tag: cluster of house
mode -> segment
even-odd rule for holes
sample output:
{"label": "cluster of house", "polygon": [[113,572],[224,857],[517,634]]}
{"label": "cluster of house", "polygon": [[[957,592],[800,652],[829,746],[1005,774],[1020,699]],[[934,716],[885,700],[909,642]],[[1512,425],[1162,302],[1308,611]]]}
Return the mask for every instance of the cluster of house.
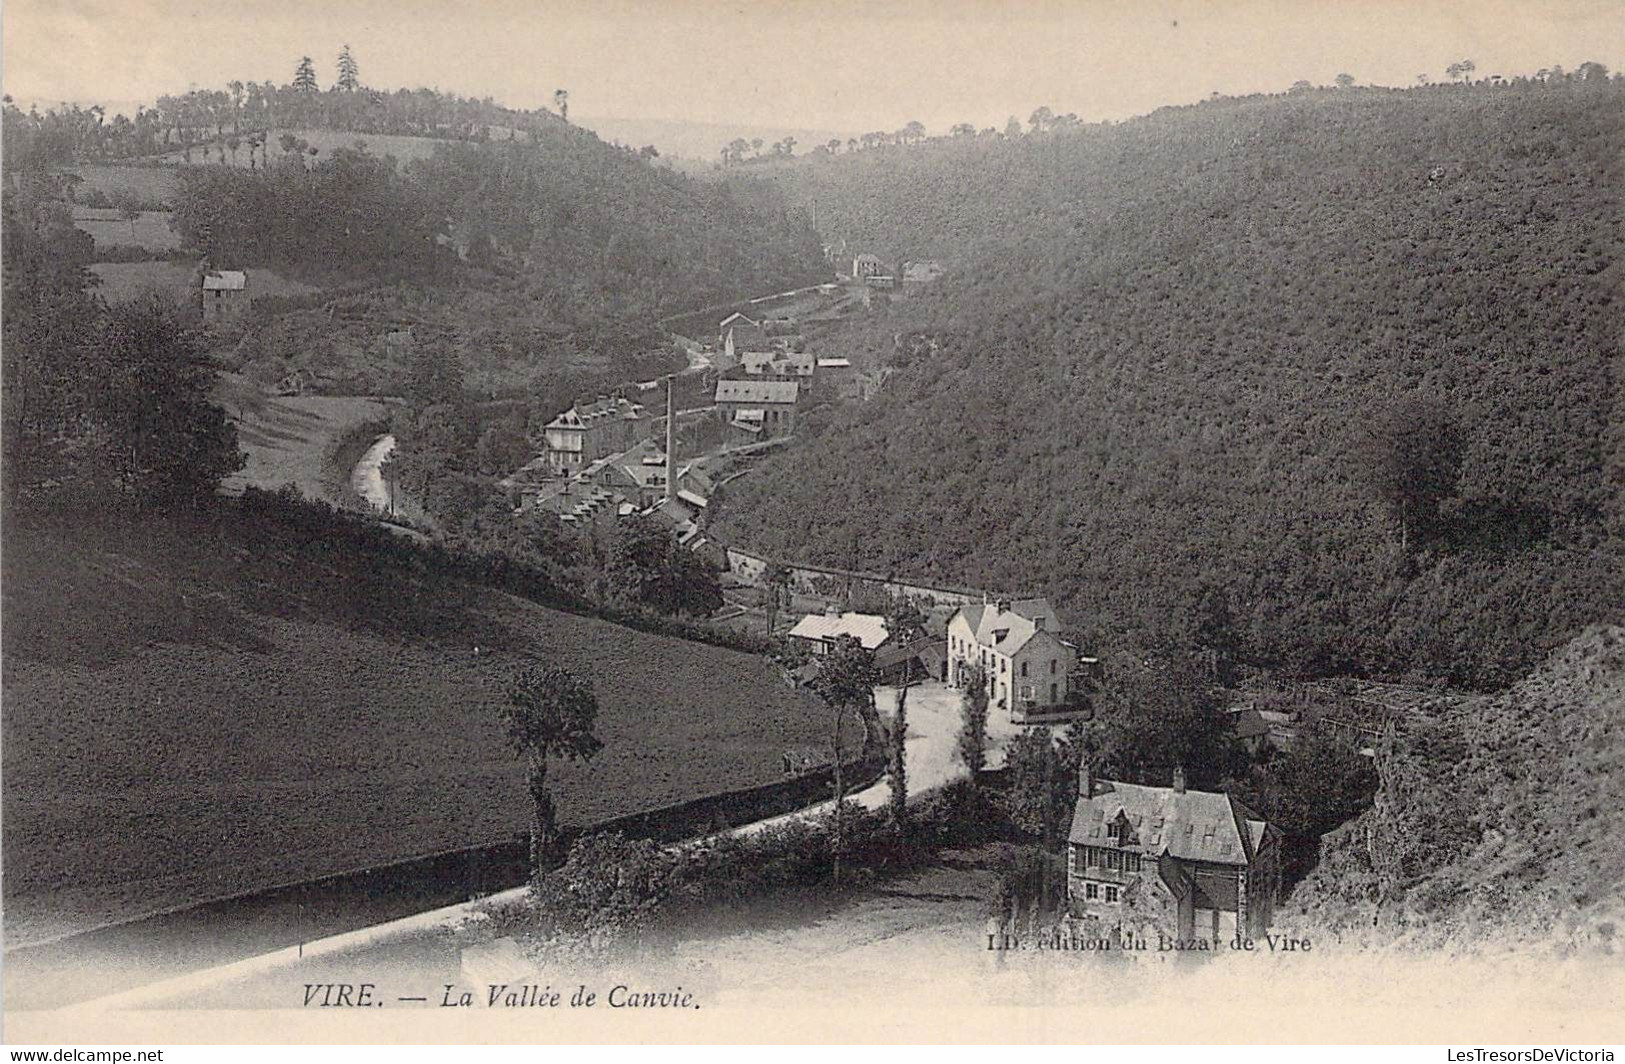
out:
{"label": "cluster of house", "polygon": [[[1071,914],[1112,928],[1155,927],[1183,944],[1217,949],[1238,936],[1257,937],[1268,927],[1280,882],[1280,831],[1229,794],[1187,789],[1183,770],[1176,770],[1167,787],[1097,779],[1087,763],[1082,769],[1068,837],[1066,882]],[[1044,598],[963,604],[913,642],[899,645],[892,640],[883,616],[836,610],[802,617],[788,635],[809,650],[815,663],[797,672],[805,680],[816,672],[816,659],[848,636],[872,652],[883,683],[934,679],[959,689],[979,680],[987,685],[989,703],[1016,724],[1057,722],[1075,711],[1099,664],[1062,636],[1057,614]]]}
{"label": "cluster of house", "polygon": [[[652,421],[643,404],[615,394],[576,404],[549,421],[543,428],[544,452],[500,483],[518,497],[518,513],[552,513],[567,531],[590,533],[624,519],[639,515],[666,525],[681,544],[722,561],[724,556],[701,532],[715,484],[698,462],[677,463],[673,420],[668,416],[664,448],[654,439]],[[672,406],[668,392],[668,415]]]}
{"label": "cluster of house", "polygon": [[736,312],[720,322],[716,347],[716,364],[721,374],[712,397],[719,417],[743,439],[771,439],[793,434],[797,411],[815,398],[870,400],[885,380],[886,371],[859,373],[848,358],[819,357],[806,349],[797,321],[789,318],[754,319]]}
{"label": "cluster of house", "polygon": [[934,260],[900,262],[894,269],[890,269],[878,256],[862,252],[852,259],[851,276],[853,280],[877,289],[896,289],[906,296],[919,288],[940,278],[946,272],[941,263]]}
{"label": "cluster of house", "polygon": [[1079,710],[1078,698],[1099,662],[1081,655],[1077,646],[1061,637],[1057,615],[1045,598],[980,602],[928,614],[925,635],[905,643],[891,639],[885,618],[877,615],[835,610],[803,616],[787,635],[791,641],[802,645],[815,660],[843,637],[850,637],[875,654],[876,667],[885,683],[931,678],[958,689],[978,681],[986,685],[989,706],[1018,724],[1062,720]]}

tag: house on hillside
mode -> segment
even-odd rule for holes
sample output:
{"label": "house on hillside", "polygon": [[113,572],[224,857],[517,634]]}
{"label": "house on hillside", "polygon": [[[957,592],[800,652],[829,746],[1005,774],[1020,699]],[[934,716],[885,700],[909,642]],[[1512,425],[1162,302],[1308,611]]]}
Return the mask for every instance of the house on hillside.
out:
{"label": "house on hillside", "polygon": [[720,353],[719,368],[726,370],[740,364],[741,356],[746,352],[764,351],[773,349],[763,325],[741,313],[734,313],[725,318],[719,325],[717,349]]}
{"label": "house on hillside", "polygon": [[883,264],[878,256],[867,253],[861,253],[853,258],[851,275],[854,280],[864,280],[870,277],[880,275],[885,272]]}
{"label": "house on hillside", "polygon": [[733,429],[752,439],[768,439],[792,435],[794,428],[796,408],[800,393],[798,381],[761,380],[718,380],[713,398],[719,416]]}
{"label": "house on hillside", "polygon": [[248,274],[244,271],[222,271],[205,268],[200,271],[198,282],[202,319],[206,323],[216,323],[239,320],[246,311],[249,302],[248,289]]}
{"label": "house on hillside", "polygon": [[1168,935],[1188,942],[1201,938],[1221,946],[1239,934],[1257,938],[1269,926],[1280,881],[1279,862],[1280,832],[1229,794],[1187,790],[1183,770],[1174,771],[1171,787],[1150,786],[1095,779],[1087,762],[1080,773],[1079,790],[1068,838],[1067,896],[1074,915],[1093,917],[1111,927],[1146,919]]}
{"label": "house on hillside", "polygon": [[591,403],[578,404],[558,415],[544,427],[544,445],[549,467],[555,475],[567,476],[578,474],[602,457],[627,450],[648,434],[648,421],[642,405],[618,396],[600,396]]}
{"label": "house on hillside", "polygon": [[1003,601],[961,606],[949,621],[947,632],[950,684],[963,688],[978,665],[984,670],[990,703],[1018,723],[1064,711],[1071,694],[1071,675],[1078,656],[1077,647],[1061,639],[1058,616],[1045,598]]}
{"label": "house on hillside", "polygon": [[642,509],[653,506],[667,495],[667,465],[664,451],[653,439],[644,438],[624,451],[599,458],[584,471],[583,478],[608,489],[619,492]]}
{"label": "house on hillside", "polygon": [[607,528],[619,520],[630,503],[625,495],[588,481],[574,478],[565,478],[551,483],[529,495],[521,509],[528,513],[544,513],[554,515],[566,531],[588,535],[595,529]]}
{"label": "house on hillside", "polygon": [[930,283],[938,279],[944,274],[945,270],[941,263],[934,260],[912,261],[903,263],[901,282],[905,290]]}
{"label": "house on hillside", "polygon": [[809,378],[814,375],[818,361],[812,352],[783,350],[746,352],[741,355],[740,367],[747,375],[792,378]]}
{"label": "house on hillside", "polygon": [[854,638],[867,650],[876,651],[885,645],[889,637],[885,617],[851,612],[842,613],[835,606],[825,613],[805,615],[788,633],[789,638],[796,641],[815,655],[827,654],[839,637],[848,636]]}

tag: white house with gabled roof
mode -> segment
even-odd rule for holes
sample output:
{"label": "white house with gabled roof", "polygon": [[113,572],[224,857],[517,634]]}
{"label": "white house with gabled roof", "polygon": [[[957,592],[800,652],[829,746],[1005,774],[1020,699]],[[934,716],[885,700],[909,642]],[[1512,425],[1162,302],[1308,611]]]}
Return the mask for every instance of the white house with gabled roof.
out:
{"label": "white house with gabled roof", "polygon": [[1061,638],[1059,618],[1044,598],[1000,601],[962,606],[952,617],[947,625],[949,683],[962,688],[977,665],[985,671],[990,705],[1003,710],[1016,722],[1066,706],[1069,696],[1069,675],[1077,658],[1077,648]]}

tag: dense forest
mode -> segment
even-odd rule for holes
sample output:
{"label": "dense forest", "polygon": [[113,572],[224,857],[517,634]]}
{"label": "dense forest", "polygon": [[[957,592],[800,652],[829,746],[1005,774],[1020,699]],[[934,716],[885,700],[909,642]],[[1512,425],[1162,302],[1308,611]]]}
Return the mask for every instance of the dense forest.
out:
{"label": "dense forest", "polygon": [[790,221],[777,190],[765,182],[700,183],[561,124],[528,141],[482,145],[440,144],[431,157],[403,163],[368,151],[364,140],[312,161],[290,135],[282,153],[255,170],[213,165],[182,168],[172,225],[186,246],[204,251],[216,262],[251,262],[284,267],[303,275],[338,271],[470,286],[508,293],[528,303],[526,317],[585,327],[601,320],[667,314],[766,287],[794,285],[823,274],[822,252],[813,232]]}
{"label": "dense forest", "polygon": [[724,537],[769,553],[1051,596],[1086,645],[1195,646],[1241,664],[1307,675],[1354,673],[1422,676],[1482,687],[1509,682],[1584,623],[1617,615],[1625,598],[1622,556],[1619,318],[1625,86],[1604,76],[1539,83],[1309,91],[1167,109],[1140,120],[1013,137],[955,137],[778,166],[772,176],[833,240],[891,258],[940,257],[950,273],[930,291],[894,307],[851,343],[887,353],[900,370],[874,404],[807,417],[797,446],[732,485],[721,517]]}

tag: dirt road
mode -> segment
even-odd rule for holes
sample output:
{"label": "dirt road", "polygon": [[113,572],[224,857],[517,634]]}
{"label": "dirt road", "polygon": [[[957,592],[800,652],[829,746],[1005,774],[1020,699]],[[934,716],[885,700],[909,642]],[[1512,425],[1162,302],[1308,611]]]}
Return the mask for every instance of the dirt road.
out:
{"label": "dirt road", "polygon": [[[956,748],[961,729],[960,692],[937,681],[928,681],[909,688],[907,699],[908,732],[906,742],[906,762],[910,796],[918,796],[941,788],[968,774]],[[988,768],[1002,767],[1007,745],[1021,730],[993,710],[988,717]],[[799,818],[817,817],[828,811],[834,803],[825,803],[792,813],[739,827],[734,833],[743,835]],[[867,809],[881,809],[890,799],[889,782],[885,778],[848,799]],[[876,688],[876,707],[888,725],[895,719],[896,691],[891,687]],[[861,730],[854,720],[849,733],[854,747],[861,742]]]}
{"label": "dirt road", "polygon": [[387,513],[391,511],[390,493],[381,472],[381,466],[397,446],[395,438],[391,433],[379,437],[364,453],[352,472],[351,483],[355,492],[377,510]]}

